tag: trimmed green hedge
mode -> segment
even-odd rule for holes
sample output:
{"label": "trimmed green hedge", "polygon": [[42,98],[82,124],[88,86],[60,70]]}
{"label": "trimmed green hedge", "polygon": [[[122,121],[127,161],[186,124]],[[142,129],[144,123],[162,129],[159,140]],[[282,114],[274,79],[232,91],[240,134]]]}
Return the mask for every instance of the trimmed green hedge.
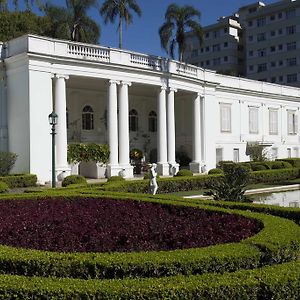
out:
{"label": "trimmed green hedge", "polygon": [[32,174],[21,174],[19,175],[9,175],[0,177],[0,181],[5,182],[9,187],[10,188],[30,187],[32,187],[36,185],[37,181],[37,176]]}
{"label": "trimmed green hedge", "polygon": [[[155,252],[123,253],[95,253],[60,253],[21,249],[4,246],[0,246],[0,273],[6,273],[30,276],[51,276],[81,278],[113,278],[136,277],[152,277],[171,276],[181,274],[187,275],[213,272],[220,273],[242,269],[256,268],[261,265],[278,262],[282,262],[294,259],[300,254],[300,228],[291,221],[271,216],[239,211],[229,211],[224,209],[206,206],[201,206],[195,203],[189,203],[177,197],[172,201],[166,198],[160,199],[151,198],[144,195],[129,195],[119,196],[118,199],[132,199],[169,204],[185,205],[227,213],[237,213],[251,218],[255,218],[263,222],[265,228],[256,235],[239,243],[218,245],[204,248]],[[112,198],[112,194],[98,196],[102,198],[107,197]],[[89,196],[95,199],[95,194]],[[30,199],[28,194],[26,199]]]}
{"label": "trimmed green hedge", "polygon": [[0,297],[3,299],[73,299],[105,299],[109,300],[120,299],[148,299],[194,299],[224,300],[241,299],[245,300],[262,299],[300,299],[300,262],[296,261],[279,265],[265,267],[260,269],[250,270],[242,270],[234,273],[216,274],[208,274],[192,276],[177,276],[165,278],[132,279],[114,280],[90,280],[68,279],[13,276],[9,275],[0,275]]}
{"label": "trimmed green hedge", "polygon": [[299,177],[299,169],[297,168],[291,168],[289,169],[268,170],[262,171],[255,171],[250,173],[252,183],[274,183],[282,181],[285,181],[297,178]]}
{"label": "trimmed green hedge", "polygon": [[276,159],[276,161],[281,161],[286,162],[290,164],[295,168],[300,168],[300,158],[287,158],[285,159]]}

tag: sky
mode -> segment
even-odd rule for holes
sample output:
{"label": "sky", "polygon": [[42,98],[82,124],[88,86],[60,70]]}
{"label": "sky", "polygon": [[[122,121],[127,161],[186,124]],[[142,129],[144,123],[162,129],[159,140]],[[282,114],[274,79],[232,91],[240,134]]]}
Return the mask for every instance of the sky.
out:
{"label": "sky", "polygon": [[[166,56],[166,53],[161,49],[158,31],[159,27],[163,24],[165,11],[169,4],[174,3],[181,5],[192,5],[201,12],[200,24],[204,26],[216,23],[218,18],[222,16],[227,16],[237,11],[239,7],[258,2],[254,0],[171,0],[136,0],[142,10],[142,17],[140,18],[136,15],[134,15],[133,23],[124,31],[123,40],[123,48],[126,49],[149,54],[161,56]],[[92,16],[101,27],[101,31],[100,44],[104,46],[113,47],[118,47],[118,34],[116,30],[117,24],[104,24],[99,14],[95,10],[92,14]],[[280,1],[278,0],[264,0],[265,5]],[[64,3],[64,0],[55,0],[54,2],[58,4]],[[104,2],[100,0],[100,4]]]}

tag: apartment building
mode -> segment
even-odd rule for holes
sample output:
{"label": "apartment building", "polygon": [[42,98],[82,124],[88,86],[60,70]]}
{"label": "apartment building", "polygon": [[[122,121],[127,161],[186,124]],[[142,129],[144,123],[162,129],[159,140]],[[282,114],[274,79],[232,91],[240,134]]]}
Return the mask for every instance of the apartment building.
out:
{"label": "apartment building", "polygon": [[[233,67],[229,73],[236,74],[236,70],[239,71],[238,75],[245,76],[251,79],[286,85],[296,86],[300,86],[300,17],[300,0],[284,0],[268,5],[262,2],[258,2],[239,8],[236,18],[236,22],[241,28],[239,36],[239,45],[236,49],[236,57],[238,57],[239,68]],[[198,61],[192,60],[190,52],[187,56],[187,62],[199,65],[203,67],[222,71],[222,67],[214,68],[214,66],[200,65],[205,56],[198,55]],[[219,43],[216,39],[214,43]],[[219,23],[210,26],[215,26]]]}
{"label": "apartment building", "polygon": [[198,39],[188,32],[188,51],[186,51],[185,60],[192,64],[205,68],[215,70],[223,74],[238,76],[242,71],[241,66],[243,63],[243,55],[242,48],[240,45],[240,39],[241,27],[239,23],[238,15],[235,15],[227,17],[221,17],[217,23],[203,28],[205,41],[200,48]]}

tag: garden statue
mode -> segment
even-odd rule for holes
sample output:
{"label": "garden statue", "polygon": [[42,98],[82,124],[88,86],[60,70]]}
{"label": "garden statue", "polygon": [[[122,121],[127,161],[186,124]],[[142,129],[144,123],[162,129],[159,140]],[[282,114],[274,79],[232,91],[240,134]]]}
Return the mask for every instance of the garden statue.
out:
{"label": "garden statue", "polygon": [[157,175],[156,168],[157,165],[154,163],[153,163],[150,169],[150,175],[149,192],[150,194],[155,195],[157,191],[158,187],[156,179]]}

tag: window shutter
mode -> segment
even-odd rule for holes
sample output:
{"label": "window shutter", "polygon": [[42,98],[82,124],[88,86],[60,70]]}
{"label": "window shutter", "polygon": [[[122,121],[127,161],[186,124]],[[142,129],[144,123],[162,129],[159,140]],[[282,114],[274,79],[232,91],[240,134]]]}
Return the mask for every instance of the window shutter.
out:
{"label": "window shutter", "polygon": [[221,103],[221,110],[220,108],[221,116],[221,131],[224,132],[230,132],[231,130],[231,106],[229,105],[222,105]]}
{"label": "window shutter", "polygon": [[249,110],[249,132],[252,133],[258,133],[258,108],[254,107],[250,107]]}

